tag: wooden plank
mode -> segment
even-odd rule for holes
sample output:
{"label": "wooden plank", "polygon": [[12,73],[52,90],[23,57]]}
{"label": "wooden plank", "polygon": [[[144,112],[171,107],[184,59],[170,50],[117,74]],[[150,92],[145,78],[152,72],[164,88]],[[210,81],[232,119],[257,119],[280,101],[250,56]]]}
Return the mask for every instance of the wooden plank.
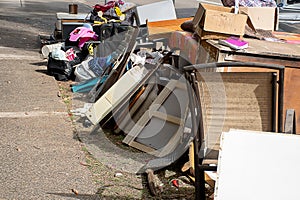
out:
{"label": "wooden plank", "polygon": [[293,109],[288,109],[286,113],[285,123],[284,130],[285,133],[294,134],[296,130],[295,129],[295,110]]}
{"label": "wooden plank", "polygon": [[152,115],[153,116],[163,120],[166,121],[179,125],[183,124],[181,123],[181,119],[177,117],[171,116],[173,115],[168,115],[168,114],[156,111],[154,111]]}
{"label": "wooden plank", "polygon": [[257,62],[264,63],[281,65],[283,66],[296,68],[300,68],[300,59],[298,60],[295,59],[295,60],[287,58],[283,58],[279,59],[273,56],[271,57],[261,56],[257,54],[255,55],[244,54],[242,55],[226,54],[224,59],[223,60],[227,61],[231,61],[250,62]]}
{"label": "wooden plank", "polygon": [[150,118],[149,115],[150,117],[150,112],[148,109],[145,113],[135,125],[123,140],[122,142],[127,144],[130,145],[130,143],[134,141],[134,140],[143,129],[145,125],[149,122]]}
{"label": "wooden plank", "polygon": [[155,35],[157,34],[170,33],[174,31],[182,31],[181,27],[180,27],[182,23],[183,23],[189,20],[192,20],[192,18],[181,18],[179,19],[169,20],[165,20],[152,22],[148,22],[147,24],[149,36]]}
{"label": "wooden plank", "polygon": [[131,69],[125,74],[102,96],[97,100],[87,112],[86,114],[89,120],[94,124],[96,124],[100,122],[108,113],[112,111],[115,106],[122,101],[131,90],[136,87],[139,83],[149,72],[145,67],[135,66],[137,67],[135,67]]}
{"label": "wooden plank", "polygon": [[254,55],[261,56],[259,57],[265,56],[269,57],[272,56],[278,59],[285,59],[283,58],[299,61],[300,59],[300,45],[291,44],[287,43],[272,42],[263,40],[245,38],[243,39],[249,43],[249,47],[241,51],[236,51],[232,50],[228,47],[218,44],[218,40],[210,40],[206,41],[208,44],[213,46],[219,50],[217,51],[229,53],[234,55],[238,54],[238,55],[242,54],[247,55]]}
{"label": "wooden plank", "polygon": [[130,143],[130,147],[131,146],[142,151],[147,153],[151,155],[157,156],[159,153],[158,151],[153,148],[152,148],[141,143],[135,141],[131,141]]}

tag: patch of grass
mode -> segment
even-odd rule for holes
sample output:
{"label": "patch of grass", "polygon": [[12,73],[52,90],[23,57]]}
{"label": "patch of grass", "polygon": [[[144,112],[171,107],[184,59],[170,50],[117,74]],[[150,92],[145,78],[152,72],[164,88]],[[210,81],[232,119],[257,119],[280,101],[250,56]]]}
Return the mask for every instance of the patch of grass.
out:
{"label": "patch of grass", "polygon": [[58,96],[61,97],[62,100],[65,104],[66,105],[68,114],[72,122],[74,121],[74,117],[72,113],[70,111],[72,108],[72,102],[73,94],[70,87],[70,82],[68,81],[65,82],[61,81],[62,82],[58,82],[59,89]]}
{"label": "patch of grass", "polygon": [[82,149],[86,155],[86,161],[87,165],[93,176],[94,181],[99,188],[97,193],[101,199],[142,199],[144,188],[142,184],[142,177],[137,175],[128,173],[120,172],[119,171],[120,175],[116,175],[118,172],[111,169],[101,163],[90,154],[86,148],[87,147],[82,147]]}

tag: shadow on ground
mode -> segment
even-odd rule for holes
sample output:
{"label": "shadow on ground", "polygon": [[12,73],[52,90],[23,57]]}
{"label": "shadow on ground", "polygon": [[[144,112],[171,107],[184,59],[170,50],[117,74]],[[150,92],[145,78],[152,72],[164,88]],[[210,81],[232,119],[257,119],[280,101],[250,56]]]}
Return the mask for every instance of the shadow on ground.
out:
{"label": "shadow on ground", "polygon": [[[38,51],[41,46],[39,38],[39,34],[46,34],[50,35],[54,33],[57,12],[68,12],[68,6],[69,2],[54,1],[44,2],[39,2],[27,1],[21,6],[16,3],[9,4],[6,2],[2,4],[0,1],[0,21],[1,25],[0,34],[0,46],[17,48],[32,51]],[[84,4],[78,4],[80,9],[79,12],[88,13],[91,9],[90,7]],[[12,12],[6,12],[10,10]],[[10,13],[9,15],[6,13]]]}

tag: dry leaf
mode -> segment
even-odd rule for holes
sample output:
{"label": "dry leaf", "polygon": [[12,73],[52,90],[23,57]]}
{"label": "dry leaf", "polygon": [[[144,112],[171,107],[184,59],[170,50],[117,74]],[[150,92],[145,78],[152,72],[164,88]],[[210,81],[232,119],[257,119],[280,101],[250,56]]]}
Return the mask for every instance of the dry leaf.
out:
{"label": "dry leaf", "polygon": [[72,189],[72,192],[76,195],[78,195],[79,192],[75,189]]}

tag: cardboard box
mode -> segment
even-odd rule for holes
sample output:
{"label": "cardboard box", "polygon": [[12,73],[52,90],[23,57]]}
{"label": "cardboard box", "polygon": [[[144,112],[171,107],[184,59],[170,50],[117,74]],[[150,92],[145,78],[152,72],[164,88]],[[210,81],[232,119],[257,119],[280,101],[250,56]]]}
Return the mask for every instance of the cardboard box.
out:
{"label": "cardboard box", "polygon": [[239,9],[239,13],[248,15],[255,29],[260,29],[273,31],[278,29],[278,9],[274,7],[240,7]]}
{"label": "cardboard box", "polygon": [[224,34],[229,35],[240,36],[244,35],[246,25],[248,17],[246,14],[234,14],[234,9],[232,8],[203,3],[199,3],[199,7],[194,18],[193,19],[193,23],[195,30],[202,30],[195,32],[203,39],[205,39],[205,35],[210,35],[206,33],[217,33],[217,35]]}

